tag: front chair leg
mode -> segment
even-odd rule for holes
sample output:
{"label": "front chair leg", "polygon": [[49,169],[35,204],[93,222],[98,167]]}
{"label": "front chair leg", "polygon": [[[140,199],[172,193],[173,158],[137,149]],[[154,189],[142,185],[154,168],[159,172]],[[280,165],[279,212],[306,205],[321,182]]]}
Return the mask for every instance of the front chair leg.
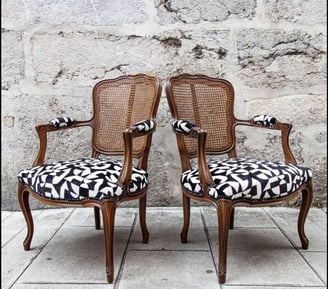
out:
{"label": "front chair leg", "polygon": [[219,283],[221,284],[225,283],[226,278],[227,258],[228,236],[230,224],[231,215],[233,209],[230,201],[222,199],[222,200],[218,201],[217,206],[218,229],[218,267]]}
{"label": "front chair leg", "polygon": [[18,196],[19,204],[24,216],[25,220],[27,224],[27,234],[25,239],[23,243],[24,249],[25,251],[30,250],[30,246],[34,231],[34,225],[29,203],[29,191],[24,190],[24,186],[20,183],[18,185]]}
{"label": "front chair leg", "polygon": [[309,241],[306,236],[304,232],[304,226],[307,215],[312,202],[313,196],[312,182],[309,182],[306,188],[302,190],[302,201],[299,215],[298,220],[298,233],[301,241],[302,247],[302,249],[308,249]]}
{"label": "front chair leg", "polygon": [[187,241],[187,237],[190,221],[190,199],[187,195],[183,194],[183,220],[184,218],[183,228],[180,235],[181,241],[182,243],[186,243]]}
{"label": "front chair leg", "polygon": [[143,243],[148,243],[149,239],[149,234],[146,223],[146,204],[147,196],[145,195],[139,199],[139,216],[140,224],[142,232]]}
{"label": "front chair leg", "polygon": [[103,203],[102,210],[104,230],[105,248],[106,271],[107,277],[107,282],[112,283],[114,279],[114,265],[113,261],[114,241],[114,225],[115,219],[116,203],[112,201],[107,201]]}

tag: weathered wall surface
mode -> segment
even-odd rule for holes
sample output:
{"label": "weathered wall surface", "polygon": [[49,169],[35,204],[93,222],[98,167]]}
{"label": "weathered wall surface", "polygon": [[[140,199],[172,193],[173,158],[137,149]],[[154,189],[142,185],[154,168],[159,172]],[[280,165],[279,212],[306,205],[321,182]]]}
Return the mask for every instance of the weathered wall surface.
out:
{"label": "weathered wall surface", "polygon": [[[314,206],[325,206],[327,190],[326,173],[327,162],[326,59],[326,0],[210,0],[205,2],[193,0],[128,0],[112,1],[96,0],[84,1],[62,0],[7,0],[2,5],[2,111],[1,115],[2,137],[2,172],[1,179],[2,209],[17,209],[16,192],[16,176],[19,169],[30,166],[37,151],[38,141],[34,128],[35,124],[47,122],[53,116],[68,115],[78,119],[88,119],[91,115],[91,91],[94,84],[103,79],[121,75],[140,72],[158,75],[164,80],[167,76],[182,73],[201,73],[230,80],[234,85],[236,93],[236,117],[249,118],[256,114],[267,113],[275,116],[280,120],[294,123],[290,141],[292,149],[299,163],[311,167],[314,173]],[[155,134],[150,159],[150,176],[149,205],[181,205],[181,200],[178,176],[181,169],[174,136],[170,128],[170,116],[166,100],[163,94],[158,115],[159,128]],[[263,156],[273,159],[281,158],[280,145],[274,143],[279,136],[252,130],[238,130],[240,156]],[[77,131],[53,136],[49,144],[49,160],[86,155],[90,152],[88,139],[90,131],[81,129]],[[41,206],[33,202],[33,207]]]}

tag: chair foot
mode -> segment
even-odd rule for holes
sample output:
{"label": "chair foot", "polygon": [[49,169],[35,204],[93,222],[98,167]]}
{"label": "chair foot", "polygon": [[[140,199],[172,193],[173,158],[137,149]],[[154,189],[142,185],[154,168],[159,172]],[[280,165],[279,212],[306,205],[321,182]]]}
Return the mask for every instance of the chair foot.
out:
{"label": "chair foot", "polygon": [[107,272],[107,282],[109,283],[113,283],[114,279],[114,275],[113,272]]}
{"label": "chair foot", "polygon": [[226,273],[219,273],[219,284],[224,284],[226,280]]}
{"label": "chair foot", "polygon": [[182,232],[180,235],[181,243],[187,243],[187,232]]}

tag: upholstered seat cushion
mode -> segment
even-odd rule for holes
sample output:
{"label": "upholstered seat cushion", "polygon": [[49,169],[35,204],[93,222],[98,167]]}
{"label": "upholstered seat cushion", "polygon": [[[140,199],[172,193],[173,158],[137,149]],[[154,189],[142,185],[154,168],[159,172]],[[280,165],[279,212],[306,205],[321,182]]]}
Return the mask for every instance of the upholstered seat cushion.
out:
{"label": "upholstered seat cushion", "polygon": [[[231,158],[220,161],[211,161],[208,163],[210,172],[213,178],[214,183],[208,190],[209,196],[215,199],[224,198],[234,200],[242,199],[249,200],[268,200],[289,195],[295,191],[305,182],[311,178],[313,172],[308,168],[302,167],[291,164],[287,164],[280,162],[274,162],[263,160],[240,158]],[[198,168],[197,167],[184,172],[181,177],[181,184],[189,192],[199,195],[203,193],[200,184]]]}
{"label": "upholstered seat cushion", "polygon": [[[100,200],[110,198],[118,197],[122,195],[122,189],[117,183],[122,167],[122,163],[116,160],[92,158],[81,158],[76,160],[61,161],[34,167],[30,169],[21,170],[18,174],[18,180],[22,183],[28,186],[36,193],[43,197],[56,200],[80,201],[86,199],[93,199]],[[147,186],[148,182],[148,175],[144,170],[133,168],[129,191],[131,194],[139,192]]]}

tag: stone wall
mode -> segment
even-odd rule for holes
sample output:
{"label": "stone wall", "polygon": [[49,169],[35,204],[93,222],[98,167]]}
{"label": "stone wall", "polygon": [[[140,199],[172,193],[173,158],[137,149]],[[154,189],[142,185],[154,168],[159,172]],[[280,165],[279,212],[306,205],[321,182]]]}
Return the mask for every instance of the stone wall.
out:
{"label": "stone wall", "polygon": [[[63,0],[7,0],[2,5],[2,117],[2,173],[1,177],[2,209],[17,209],[16,190],[17,183],[16,176],[19,169],[30,166],[38,149],[38,140],[34,127],[37,123],[44,123],[54,116],[68,115],[78,119],[88,119],[91,115],[91,89],[98,81],[124,74],[145,73],[157,75],[162,78],[181,73],[201,73],[230,80],[236,89],[235,113],[238,118],[249,118],[255,114],[266,113],[276,116],[280,121],[293,123],[290,144],[299,164],[311,167],[314,173],[314,206],[326,206],[327,183],[326,178],[327,157],[326,62],[326,0],[210,0],[206,1],[186,0],[127,0],[113,1],[95,0],[85,1]],[[158,115],[158,129],[154,137],[149,169],[151,182],[148,201],[149,206],[181,206],[179,179],[180,165],[174,136],[170,128],[170,116],[166,99],[163,94]],[[280,138],[272,133],[264,134],[256,129],[239,129],[238,134],[239,156],[263,156],[273,159],[281,158],[281,147],[276,141]],[[90,130],[80,129],[75,132],[55,133],[50,139],[48,160],[90,154],[89,144]],[[42,205],[33,202],[34,208]],[[297,201],[288,205],[299,205]]]}

